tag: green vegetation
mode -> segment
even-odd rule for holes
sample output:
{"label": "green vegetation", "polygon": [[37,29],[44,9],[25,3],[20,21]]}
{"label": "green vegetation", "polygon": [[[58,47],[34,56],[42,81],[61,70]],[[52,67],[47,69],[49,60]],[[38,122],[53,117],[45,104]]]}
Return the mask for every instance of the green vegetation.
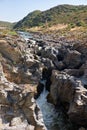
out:
{"label": "green vegetation", "polygon": [[79,5],[81,6],[67,5],[61,5],[57,6],[46,11],[40,12],[42,11],[38,11],[38,10],[28,14],[28,15],[17,23],[15,24],[13,28],[16,29],[27,29],[32,27],[39,26],[43,27],[43,28],[47,26],[50,27],[54,25],[61,24],[67,24],[71,26],[69,27],[73,27],[72,28],[76,26],[86,26],[87,24],[87,6]]}
{"label": "green vegetation", "polygon": [[[39,16],[38,18],[36,17],[40,15],[39,14],[42,12],[38,10],[35,11],[30,13],[20,21],[19,22],[15,24],[13,28],[15,29],[16,28],[20,28],[22,30],[23,28],[23,31],[25,27],[32,27],[37,25],[38,24],[38,20]],[[33,19],[38,19],[36,21]]]}
{"label": "green vegetation", "polygon": [[16,35],[17,35],[16,31],[15,31],[12,29],[15,24],[15,23],[6,22],[2,21],[0,21],[0,35],[2,36],[9,35],[13,35],[11,36]]}
{"label": "green vegetation", "polygon": [[16,35],[17,35],[17,32],[12,30],[9,30],[7,34],[9,35],[13,35],[11,36]]}
{"label": "green vegetation", "polygon": [[0,29],[0,36],[7,36],[5,35],[16,36],[17,34],[17,32],[13,30],[9,29]]}

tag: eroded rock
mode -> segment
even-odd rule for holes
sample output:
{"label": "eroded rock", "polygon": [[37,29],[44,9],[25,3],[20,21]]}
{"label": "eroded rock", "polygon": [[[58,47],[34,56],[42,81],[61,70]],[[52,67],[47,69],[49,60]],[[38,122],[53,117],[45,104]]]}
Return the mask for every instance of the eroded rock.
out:
{"label": "eroded rock", "polygon": [[[0,111],[1,119],[0,117],[1,123],[4,129],[6,128],[6,130],[13,129],[15,130],[19,128],[19,129],[23,129],[24,130],[29,127],[33,126],[32,128],[32,130],[34,126],[36,130],[38,127],[40,130],[44,129],[45,130],[45,126],[44,126],[43,122],[39,121],[39,118],[36,112],[35,113],[37,105],[36,104],[34,98],[35,87],[30,85],[26,85],[26,84],[18,86],[17,84],[11,83],[5,78],[3,74],[4,74],[2,69],[0,84],[1,88],[0,86]],[[39,112],[39,107],[38,110]]]}
{"label": "eroded rock", "polygon": [[[52,83],[50,87],[50,93],[52,98],[54,102],[54,104],[58,105],[56,104],[60,101],[62,102],[65,107],[66,108],[67,108],[67,113],[72,122],[76,123],[80,125],[86,125],[87,123],[87,108],[86,110],[87,102],[87,89],[85,89],[83,83],[79,80],[73,77],[74,76],[69,76],[68,74],[59,72],[59,71],[56,70],[52,72],[51,81]],[[66,105],[67,103],[67,106]]]}

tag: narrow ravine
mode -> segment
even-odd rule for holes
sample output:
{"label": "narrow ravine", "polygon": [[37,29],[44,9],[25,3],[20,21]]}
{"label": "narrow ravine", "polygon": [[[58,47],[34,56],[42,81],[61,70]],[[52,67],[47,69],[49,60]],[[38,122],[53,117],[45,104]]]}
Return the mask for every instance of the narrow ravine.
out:
{"label": "narrow ravine", "polygon": [[47,128],[47,130],[58,130],[59,129],[59,125],[57,124],[58,114],[55,109],[54,107],[55,106],[47,102],[47,99],[46,99],[48,92],[45,88],[44,86],[44,89],[42,93],[41,93],[39,97],[36,101],[38,105],[40,108],[40,109],[42,112],[44,122]]}
{"label": "narrow ravine", "polygon": [[[57,111],[54,105],[50,103],[47,102],[47,96],[49,92],[48,92],[45,87],[46,81],[44,80],[39,81],[44,85],[44,88],[42,92],[38,98],[37,98],[36,102],[40,109],[42,113],[45,126],[46,126],[47,130],[73,130],[72,124],[67,120],[66,119],[64,116],[64,114],[61,109],[62,108],[57,108]],[[33,36],[31,34],[30,36],[30,32],[29,34],[24,32],[24,33],[19,32],[19,35],[25,39],[26,41],[31,37]]]}
{"label": "narrow ravine", "polygon": [[36,101],[37,105],[39,106],[42,113],[44,122],[46,126],[47,130],[69,130],[70,126],[71,127],[69,123],[66,121],[65,122],[64,116],[61,110],[60,111],[60,107],[58,111],[56,110],[54,105],[50,103],[47,102],[47,96],[49,92],[46,90],[45,85],[45,81],[40,81],[44,86],[43,92],[42,92]]}

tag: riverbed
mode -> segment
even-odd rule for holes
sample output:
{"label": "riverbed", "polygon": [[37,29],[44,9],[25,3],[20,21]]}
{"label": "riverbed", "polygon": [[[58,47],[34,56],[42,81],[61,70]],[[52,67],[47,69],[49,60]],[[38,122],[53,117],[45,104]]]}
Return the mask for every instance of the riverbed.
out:
{"label": "riverbed", "polygon": [[[60,108],[56,110],[54,105],[50,103],[47,102],[47,98],[48,92],[45,88],[45,82],[43,81],[44,86],[44,90],[43,91],[40,95],[36,101],[36,102],[39,107],[41,111],[43,116],[43,120],[45,125],[47,129],[48,130],[73,130],[72,128],[72,124],[67,120],[66,120],[62,111]],[[18,34],[26,40],[26,44],[29,39],[33,39],[33,35],[30,33],[22,32],[18,32]],[[35,37],[33,41],[35,42]]]}

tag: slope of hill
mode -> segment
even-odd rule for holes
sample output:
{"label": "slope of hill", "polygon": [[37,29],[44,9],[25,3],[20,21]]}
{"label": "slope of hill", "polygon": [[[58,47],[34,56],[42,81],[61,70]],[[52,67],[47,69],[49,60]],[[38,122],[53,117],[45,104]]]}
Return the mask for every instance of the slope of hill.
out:
{"label": "slope of hill", "polygon": [[13,28],[22,28],[36,26],[38,23],[38,19],[37,22],[33,19],[36,19],[41,13],[41,11],[37,10],[35,11],[34,11],[30,13],[25,17],[13,26],[15,27]]}
{"label": "slope of hill", "polygon": [[13,24],[9,22],[1,21],[0,22],[0,28],[11,28]]}
{"label": "slope of hill", "polygon": [[82,5],[78,6],[70,5],[60,5],[58,6],[57,6],[48,10],[42,12],[40,11],[35,11],[31,13],[29,13],[26,17],[21,20],[16,24],[15,23],[14,29],[27,28],[33,27],[36,26],[43,26],[47,24],[49,26],[51,26],[57,24],[71,24],[73,27],[73,23],[74,24],[78,26],[85,25],[87,24],[87,17],[86,19],[87,13],[87,6]]}

